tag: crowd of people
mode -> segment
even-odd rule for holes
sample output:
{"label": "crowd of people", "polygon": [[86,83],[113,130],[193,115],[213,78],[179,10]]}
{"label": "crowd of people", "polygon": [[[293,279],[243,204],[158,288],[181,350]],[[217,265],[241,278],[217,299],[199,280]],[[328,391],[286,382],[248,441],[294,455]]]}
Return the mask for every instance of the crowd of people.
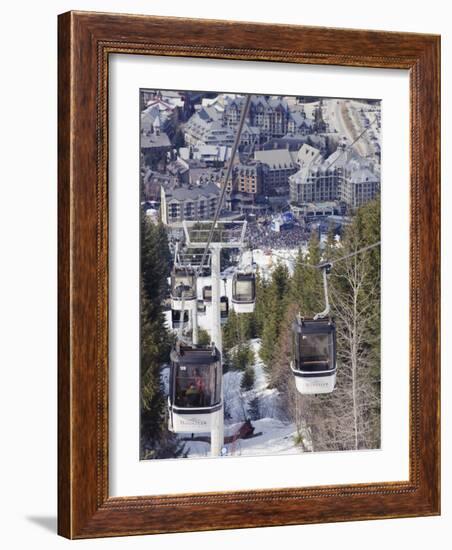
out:
{"label": "crowd of people", "polygon": [[272,230],[270,222],[254,222],[247,225],[247,239],[253,249],[258,248],[266,248],[279,249],[286,248],[290,249],[297,248],[308,241],[310,236],[310,231],[296,224],[289,228],[283,228],[278,232]]}

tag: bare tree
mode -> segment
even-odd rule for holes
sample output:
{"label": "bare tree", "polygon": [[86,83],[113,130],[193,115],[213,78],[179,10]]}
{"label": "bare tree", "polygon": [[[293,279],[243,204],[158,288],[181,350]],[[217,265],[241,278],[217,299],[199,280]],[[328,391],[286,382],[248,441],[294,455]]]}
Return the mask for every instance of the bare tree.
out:
{"label": "bare tree", "polygon": [[[333,311],[337,321],[337,345],[338,378],[341,376],[340,393],[344,392],[343,401],[351,401],[351,422],[353,449],[374,448],[379,445],[379,440],[372,426],[375,422],[375,410],[379,417],[380,397],[379,388],[374,379],[374,372],[380,368],[376,361],[380,354],[373,353],[375,346],[379,346],[379,311],[380,289],[379,281],[370,277],[371,266],[364,252],[341,262],[340,269],[336,269],[332,277],[331,296]],[[349,252],[358,252],[358,246],[354,246]]]}
{"label": "bare tree", "polygon": [[[270,383],[280,391],[281,407],[288,419],[294,422],[299,436],[297,441],[306,450],[323,451],[377,448],[380,442],[379,433],[380,403],[379,380],[379,353],[374,352],[379,346],[379,281],[370,273],[371,265],[363,253],[337,263],[330,279],[330,296],[337,329],[337,385],[332,394],[302,395],[296,390],[294,379],[289,366],[292,350],[292,337],[291,324],[297,313],[297,307],[293,304],[288,307],[276,348],[277,352],[272,366]],[[357,251],[357,247],[350,247],[349,252]]]}

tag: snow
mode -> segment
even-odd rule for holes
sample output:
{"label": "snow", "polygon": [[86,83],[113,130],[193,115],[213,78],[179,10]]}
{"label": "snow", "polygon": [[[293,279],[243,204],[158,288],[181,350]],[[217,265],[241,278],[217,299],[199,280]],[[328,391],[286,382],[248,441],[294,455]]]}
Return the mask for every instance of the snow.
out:
{"label": "snow", "polygon": [[[227,455],[238,456],[250,456],[276,454],[285,454],[302,453],[301,447],[295,445],[294,437],[296,434],[296,429],[294,423],[287,423],[271,418],[263,418],[252,422],[255,429],[255,434],[261,433],[263,434],[249,439],[239,439],[234,443],[226,445]],[[233,425],[229,428],[233,434],[241,425]]]}
{"label": "snow", "polygon": [[[299,248],[294,248],[292,249],[254,249],[252,252],[248,251],[244,251],[242,261],[244,265],[251,264],[252,261],[258,268],[264,279],[269,279],[272,272],[278,264],[282,264],[286,266],[291,276],[294,270],[296,259],[298,255]],[[300,249],[305,253],[307,249],[306,245]]]}
{"label": "snow", "polygon": [[[252,456],[280,454],[298,454],[303,452],[303,449],[295,444],[296,429],[294,423],[285,423],[279,420],[272,418],[263,418],[252,422],[255,429],[254,433],[259,435],[246,439],[238,439],[233,442],[225,444],[223,456]],[[186,444],[185,450],[190,458],[210,457],[210,444],[206,442],[188,440],[183,442]],[[239,422],[225,427],[225,436],[232,436],[240,427],[243,423]]]}
{"label": "snow", "polygon": [[[379,106],[369,105],[367,102],[358,100],[348,100],[346,101],[336,100],[324,102],[324,116],[331,128],[341,136],[345,136],[349,144],[353,142],[356,138],[365,128],[361,114],[361,108],[366,116],[373,120],[379,110]],[[375,123],[362,137],[354,146],[358,153],[364,157],[370,156],[374,153],[374,149],[369,140],[370,136],[375,136],[376,141],[379,142],[379,132],[378,127]],[[348,125],[345,120],[344,115],[349,119]]]}

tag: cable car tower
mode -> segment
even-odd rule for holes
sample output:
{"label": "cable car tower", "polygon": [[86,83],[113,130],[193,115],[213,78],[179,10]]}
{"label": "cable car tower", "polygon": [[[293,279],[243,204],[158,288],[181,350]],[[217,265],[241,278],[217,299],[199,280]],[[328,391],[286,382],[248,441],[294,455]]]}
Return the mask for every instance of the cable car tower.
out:
{"label": "cable car tower", "polygon": [[173,329],[177,328],[179,331],[179,336],[182,340],[183,329],[187,327],[189,320],[192,331],[192,342],[197,345],[198,335],[197,310],[198,306],[197,297],[197,278],[196,265],[199,260],[199,254],[188,254],[182,250],[179,243],[175,245],[174,266],[171,275],[171,305],[173,324]]}
{"label": "cable car tower", "polygon": [[[188,222],[184,220],[183,225],[185,236],[185,243],[188,249],[193,248],[208,248],[210,254],[211,264],[211,334],[212,342],[219,354],[222,366],[222,311],[224,307],[224,299],[222,302],[221,283],[221,249],[242,249],[245,245],[245,234],[247,225],[247,221],[216,221]],[[218,414],[218,422],[211,423],[211,456],[220,456],[224,441],[223,408],[223,389],[220,383],[221,407]],[[196,318],[196,310],[193,314]],[[187,428],[187,431],[194,431]],[[189,421],[188,417],[184,420]]]}

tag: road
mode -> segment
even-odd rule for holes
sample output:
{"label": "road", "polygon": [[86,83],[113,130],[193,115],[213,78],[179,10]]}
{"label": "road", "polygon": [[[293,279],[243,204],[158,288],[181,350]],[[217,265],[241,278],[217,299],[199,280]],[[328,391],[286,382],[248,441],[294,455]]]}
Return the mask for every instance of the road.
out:
{"label": "road", "polygon": [[[358,107],[354,102],[346,100],[331,100],[326,103],[326,109],[325,118],[331,127],[338,131],[339,136],[345,136],[350,145],[361,133],[365,129],[361,122],[358,113]],[[366,133],[355,143],[354,148],[357,153],[364,157],[373,154],[373,150]]]}

